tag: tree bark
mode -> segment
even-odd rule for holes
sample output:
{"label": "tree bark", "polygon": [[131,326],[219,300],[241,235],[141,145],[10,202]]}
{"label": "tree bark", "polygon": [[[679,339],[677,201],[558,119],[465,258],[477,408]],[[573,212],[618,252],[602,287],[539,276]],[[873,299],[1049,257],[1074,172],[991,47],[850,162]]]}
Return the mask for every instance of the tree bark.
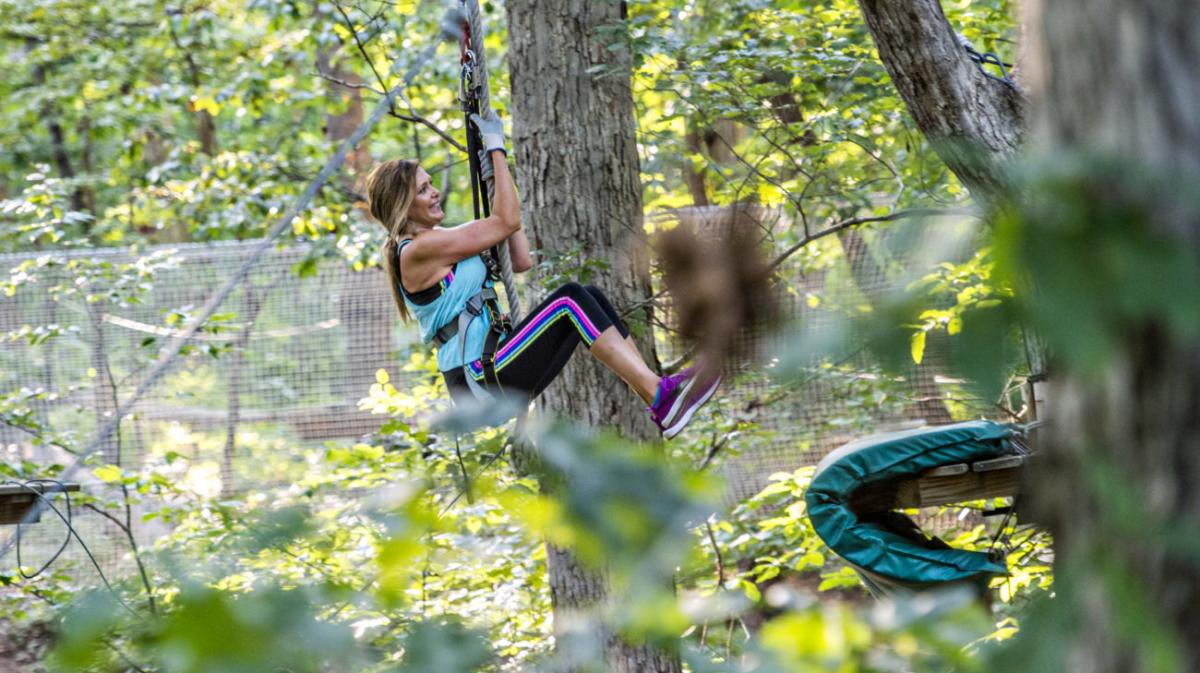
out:
{"label": "tree bark", "polygon": [[[623,11],[622,2],[576,0],[512,0],[506,4],[510,31],[509,63],[512,87],[513,157],[519,170],[523,219],[541,257],[576,264],[582,260],[585,276],[577,279],[603,288],[617,309],[644,301],[651,295],[634,124],[629,51],[608,49]],[[615,376],[581,353],[539,399],[549,413],[565,416],[587,426],[612,428],[633,439],[647,440],[658,436],[639,399]],[[562,630],[606,600],[606,579],[582,568],[569,554],[550,548],[548,562],[556,632]],[[675,673],[681,669],[677,658],[643,646],[632,646],[608,635],[605,647],[609,670],[618,672]],[[652,340],[641,338],[642,350],[653,358]],[[582,259],[563,260],[563,256],[582,249]],[[602,75],[588,71],[596,65],[610,69]],[[604,265],[588,265],[589,260],[604,261]],[[640,321],[646,314],[632,316]]]}
{"label": "tree bark", "polygon": [[[1120,354],[1108,363],[1099,382],[1069,371],[1052,381],[1051,414],[1054,419],[1032,490],[1040,515],[1055,532],[1056,567],[1064,589],[1058,592],[1077,627],[1062,644],[1066,670],[1131,673],[1155,670],[1200,671],[1200,565],[1177,545],[1200,529],[1200,371],[1200,343],[1174,335],[1152,318],[1123,326]],[[1159,0],[1149,3],[1115,0],[1061,0],[1044,4],[1038,25],[1041,66],[1033,94],[1043,102],[1036,111],[1035,140],[1038,151],[1049,156],[1098,152],[1120,158],[1131,174],[1143,171],[1195,185],[1200,178],[1200,69],[1200,27],[1192,0]],[[1187,190],[1164,188],[1155,193],[1147,220],[1152,229],[1193,253],[1200,254],[1200,214]],[[1113,499],[1120,496],[1136,504],[1136,531],[1114,526]],[[1117,493],[1103,492],[1096,479],[1097,464],[1109,468],[1115,476]],[[1178,659],[1156,666],[1153,648],[1164,636]],[[1112,589],[1117,584],[1138,597],[1136,606]],[[1180,288],[1180,301],[1194,301],[1194,288]],[[1128,191],[1113,180],[1112,195]]]}
{"label": "tree bark", "polygon": [[955,32],[945,17],[939,0],[858,0],[883,63],[913,119],[942,159],[976,198],[985,199],[1001,190],[1003,185],[1002,167],[1004,162],[1014,156],[1022,144],[1026,105],[1021,93],[980,73],[959,43]]}

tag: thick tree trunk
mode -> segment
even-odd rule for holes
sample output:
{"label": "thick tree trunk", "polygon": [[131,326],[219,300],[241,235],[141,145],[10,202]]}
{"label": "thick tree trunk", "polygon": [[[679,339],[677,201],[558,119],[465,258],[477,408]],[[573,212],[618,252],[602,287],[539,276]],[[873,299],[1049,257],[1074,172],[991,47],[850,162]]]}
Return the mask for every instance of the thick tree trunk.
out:
{"label": "thick tree trunk", "polygon": [[858,0],[882,61],[915,122],[947,165],[976,197],[986,199],[1001,188],[1002,176],[999,169],[1005,160],[1013,156],[1021,145],[1025,106],[1024,96],[1017,91],[980,73],[957,40],[956,32],[946,19],[939,0]]}
{"label": "thick tree trunk", "polygon": [[[511,0],[507,4],[511,41],[509,56],[513,102],[513,158],[519,170],[523,219],[542,258],[553,260],[581,247],[583,259],[560,259],[588,272],[579,279],[603,288],[618,309],[649,298],[651,291],[643,229],[641,190],[635,137],[628,51],[609,51],[613,30],[622,16],[622,3],[610,1],[564,0]],[[657,435],[638,398],[620,380],[581,352],[540,400],[549,413],[565,416],[588,426],[613,428],[628,437],[645,440]],[[559,550],[550,549],[549,566],[556,630],[564,629],[606,599],[606,581],[580,568],[573,558]],[[677,659],[644,647],[634,647],[609,637],[605,648],[611,672],[667,673],[681,670]],[[602,76],[587,72],[596,65],[616,69]],[[652,354],[652,342],[643,338],[643,351]],[[589,260],[604,261],[606,265],[588,265]],[[631,316],[638,322],[645,314]]]}
{"label": "thick tree trunk", "polygon": [[[1200,527],[1200,343],[1170,335],[1160,324],[1146,321],[1125,326],[1120,355],[1107,365],[1101,381],[1086,380],[1070,372],[1054,381],[1056,389],[1050,400],[1054,420],[1033,494],[1056,536],[1056,563],[1064,589],[1058,592],[1077,627],[1064,645],[1065,670],[1122,673],[1159,670],[1200,671],[1200,564],[1182,546]],[[1033,83],[1035,97],[1042,99],[1036,118],[1037,150],[1050,155],[1097,151],[1117,157],[1135,173],[1143,169],[1193,185],[1200,179],[1200,69],[1200,25],[1193,0],[1158,0],[1154,3],[1113,0],[1063,0],[1043,3],[1040,80]],[[1200,213],[1187,190],[1161,189],[1147,218],[1159,233],[1200,255]],[[1138,509],[1136,523],[1122,530],[1113,500],[1120,497]],[[1095,475],[1099,464],[1115,471],[1117,493],[1102,492]],[[1180,657],[1167,668],[1153,656],[1164,635]],[[1180,301],[1195,301],[1195,288],[1180,288]]]}

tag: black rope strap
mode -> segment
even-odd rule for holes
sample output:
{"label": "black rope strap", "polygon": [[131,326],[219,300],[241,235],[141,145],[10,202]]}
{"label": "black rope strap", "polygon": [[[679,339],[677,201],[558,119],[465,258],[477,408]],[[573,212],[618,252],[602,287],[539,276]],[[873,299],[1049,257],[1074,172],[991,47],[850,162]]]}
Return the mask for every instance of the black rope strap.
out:
{"label": "black rope strap", "polygon": [[[967,53],[969,57],[976,65],[978,71],[988,79],[1002,83],[1015,91],[1020,91],[1016,83],[1010,78],[1008,70],[1013,64],[1006,63],[993,52],[979,52],[964,35],[959,34],[958,39],[960,44]],[[1000,69],[1000,75],[996,75],[988,70],[988,66]]]}
{"label": "black rope strap", "polygon": [[[97,573],[105,587],[121,606],[136,618],[143,619],[141,615],[128,604],[107,577],[98,561],[73,524],[73,515],[70,495],[63,481],[43,478],[24,481],[6,481],[1,483],[16,485],[33,494],[44,509],[58,516],[66,526],[66,534],[63,542],[47,561],[34,572],[26,572],[22,557],[23,527],[32,522],[18,524],[15,539],[16,560],[20,576],[27,580],[36,578],[48,569],[65,551],[72,537],[77,541]],[[65,502],[65,513],[46,496],[62,492]],[[52,488],[46,489],[46,484]]]}

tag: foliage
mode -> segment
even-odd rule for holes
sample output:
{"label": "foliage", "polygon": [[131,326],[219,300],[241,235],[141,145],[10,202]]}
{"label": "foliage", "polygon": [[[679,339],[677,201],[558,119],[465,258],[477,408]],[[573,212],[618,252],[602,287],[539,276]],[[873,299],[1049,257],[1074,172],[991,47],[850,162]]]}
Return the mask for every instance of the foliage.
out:
{"label": "foliage", "polygon": [[[995,620],[959,595],[870,610],[851,572],[812,534],[801,499],[810,471],[781,472],[759,493],[724,511],[719,481],[704,470],[777,441],[760,414],[806,383],[820,382],[845,412],[823,418],[795,442],[806,450],[828,433],[860,433],[905,410],[904,367],[884,368],[849,358],[880,333],[906,366],[923,361],[927,338],[953,337],[975,381],[1012,373],[1012,303],[1021,287],[1002,267],[1021,247],[1019,235],[985,248],[976,237],[937,259],[904,256],[917,245],[886,220],[904,208],[959,207],[967,196],[917,132],[893,93],[853,2],[737,2],[630,2],[628,21],[604,28],[612,50],[631,50],[646,209],[752,202],[775,214],[760,236],[780,249],[806,241],[778,271],[784,291],[804,307],[840,317],[837,354],[823,344],[798,344],[744,382],[773,387],[750,410],[708,410],[668,452],[558,424],[536,429],[543,460],[537,475],[517,475],[507,458],[510,428],[458,433],[427,421],[445,391],[427,350],[404,352],[404,387],[383,371],[359,405],[382,416],[380,432],[361,441],[312,446],[286,431],[244,423],[232,437],[248,460],[231,483],[216,458],[227,439],[219,432],[150,423],[142,462],[119,461],[128,429],[117,431],[117,462],[92,458],[86,469],[103,486],[76,501],[125,529],[125,564],[111,591],[97,589],[89,568],[67,563],[33,579],[6,572],[4,614],[24,623],[51,622],[57,635],[53,665],[65,671],[511,671],[599,665],[598,623],[680,653],[693,671],[889,670],[979,670],[968,645],[1012,633],[1023,595],[1050,588],[1041,545],[1019,548]],[[0,422],[59,452],[55,464],[34,464],[7,446],[0,470],[6,480],[58,475],[103,413],[80,402],[89,392],[113,401],[152,359],[159,339],[149,336],[127,364],[110,351],[79,369],[78,353],[91,354],[84,328],[101,324],[105,307],[135,305],[153,289],[155,274],[178,262],[170,253],[142,254],[147,245],[260,237],[301,191],[339,141],[336,125],[377,101],[393,58],[407,63],[434,33],[434,3],[298,3],[269,0],[174,5],[138,0],[106,7],[73,0],[0,0],[0,40],[12,65],[0,82],[0,252],[38,253],[13,267],[1,287],[13,302],[32,291],[52,297],[66,317],[50,324],[20,324],[1,336],[76,370],[64,389],[0,389]],[[444,184],[450,221],[470,219],[464,161],[435,129],[458,139],[465,131],[454,100],[458,58],[448,46],[407,90],[392,119],[296,222],[290,238],[309,242],[313,252],[293,270],[304,278],[332,258],[360,270],[376,263],[377,230],[362,214],[362,173],[372,157],[415,156]],[[551,633],[544,540],[574,551],[614,580],[614,600]],[[946,3],[952,21],[976,43],[1005,53],[1011,25],[1005,2]],[[880,222],[860,231],[882,282],[915,290],[894,304],[876,296],[834,225],[854,218]],[[212,368],[194,361],[163,384],[169,394],[204,403],[221,396]],[[578,280],[609,263],[582,249],[539,262],[545,278]],[[503,64],[506,48],[501,7],[487,3],[490,63]],[[269,308],[260,315],[220,314],[203,327],[209,336],[272,320]],[[165,309],[154,326],[168,331],[191,319],[194,304]],[[131,250],[129,263],[73,253],[101,244]],[[492,66],[492,96],[504,115],[508,69]],[[984,530],[971,528],[956,543],[985,544]],[[227,487],[251,475],[261,487],[240,493]],[[62,408],[46,422],[33,409],[52,402]],[[232,349],[212,344],[205,356],[228,358]],[[288,391],[299,400],[319,399],[320,390]],[[1168,279],[1191,282],[1181,263]],[[673,337],[657,325],[653,336],[666,345]],[[602,64],[589,74],[614,77]]]}
{"label": "foliage", "polygon": [[1177,291],[1200,281],[1200,262],[1192,251],[1154,228],[1151,218],[1162,193],[1186,194],[1184,208],[1194,212],[1197,206],[1190,190],[1183,189],[1175,177],[1158,175],[1109,156],[1058,158],[1028,165],[1014,175],[1014,198],[996,213],[999,272],[1010,285],[1023,285],[1004,318],[1011,320],[1022,318],[1039,327],[1053,352],[1060,353],[1065,365],[1093,376],[1115,357],[1128,325],[1155,323],[1176,339],[1191,340],[1200,332],[1200,302]]}

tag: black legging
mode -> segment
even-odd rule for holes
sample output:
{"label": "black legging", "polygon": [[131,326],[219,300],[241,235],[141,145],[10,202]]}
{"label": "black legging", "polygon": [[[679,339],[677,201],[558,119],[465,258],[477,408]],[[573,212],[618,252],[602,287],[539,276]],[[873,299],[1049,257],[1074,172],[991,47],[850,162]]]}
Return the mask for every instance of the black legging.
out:
{"label": "black legging", "polygon": [[[561,371],[580,343],[589,347],[609,327],[616,327],[622,338],[628,337],[629,332],[605,295],[597,288],[572,282],[559,287],[536,307],[499,342],[496,353],[496,376],[504,393],[527,395],[530,400],[540,394]],[[474,398],[467,385],[463,368],[455,368],[442,373],[454,400]],[[494,383],[485,384],[481,364],[477,359],[470,367],[473,378],[491,392],[497,393]]]}

